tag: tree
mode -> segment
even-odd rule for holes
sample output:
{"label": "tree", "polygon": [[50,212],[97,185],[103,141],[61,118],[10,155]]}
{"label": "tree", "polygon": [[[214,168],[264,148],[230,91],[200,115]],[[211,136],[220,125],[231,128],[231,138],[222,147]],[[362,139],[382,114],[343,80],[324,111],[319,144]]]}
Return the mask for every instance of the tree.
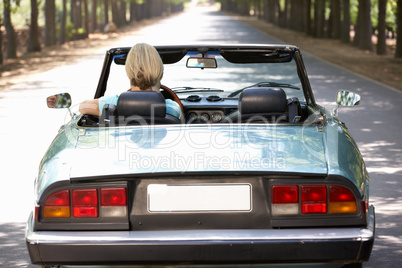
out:
{"label": "tree", "polygon": [[85,33],[83,35],[84,38],[87,38],[90,31],[89,22],[89,15],[88,4],[88,0],[80,0],[83,2],[84,14],[84,23]]}
{"label": "tree", "polygon": [[41,47],[39,39],[39,35],[38,16],[38,5],[37,0],[31,0],[30,5],[31,3],[31,20],[29,28],[29,35],[27,51],[30,52],[34,52],[41,51]]}
{"label": "tree", "polygon": [[[0,19],[0,66],[3,62],[3,48],[2,43],[3,45],[2,36],[2,24]],[[1,75],[1,70],[0,72],[0,77]]]}
{"label": "tree", "polygon": [[306,0],[305,5],[305,11],[306,15],[305,20],[305,33],[308,35],[313,35],[312,20],[311,12],[311,8],[312,0]]}
{"label": "tree", "polygon": [[60,21],[60,26],[59,39],[59,43],[60,45],[65,43],[66,41],[66,30],[67,12],[67,0],[62,0],[62,11]]}
{"label": "tree", "polygon": [[292,0],[290,4],[290,16],[288,19],[288,25],[291,29],[295,30],[300,31],[302,30],[303,22],[302,24],[303,18],[303,10],[301,5],[303,4],[302,1],[298,0]]}
{"label": "tree", "polygon": [[109,0],[104,0],[104,23],[106,26],[109,22]]}
{"label": "tree", "polygon": [[82,4],[81,0],[71,0],[70,17],[72,22],[74,26],[75,34],[73,38],[74,40],[78,39],[79,29],[82,28]]}
{"label": "tree", "polygon": [[385,55],[386,53],[386,12],[387,0],[379,0],[378,3],[378,33],[377,50],[377,54],[380,55]]}
{"label": "tree", "polygon": [[330,37],[334,38],[335,39],[340,39],[341,33],[341,7],[340,0],[331,0],[331,17],[330,15],[331,22],[330,20],[331,28]]}
{"label": "tree", "polygon": [[92,33],[96,32],[97,26],[97,0],[92,0],[91,11],[91,21],[90,25],[91,25],[90,29],[90,33]]}
{"label": "tree", "polygon": [[12,24],[11,17],[11,7],[10,0],[3,0],[4,10],[4,24],[6,31],[7,44],[6,49],[6,58],[15,58],[17,57],[16,48],[16,40],[14,28]]}
{"label": "tree", "polygon": [[341,25],[341,41],[344,43],[350,43],[350,27],[351,23],[350,6],[350,0],[343,0],[342,4],[343,16],[342,22]]}
{"label": "tree", "polygon": [[52,46],[56,44],[56,26],[55,11],[56,13],[55,6],[55,0],[46,0],[45,3],[45,46]]}
{"label": "tree", "polygon": [[323,38],[325,33],[324,31],[325,29],[325,4],[326,0],[315,0],[314,3],[314,27],[313,36],[317,38]]}
{"label": "tree", "polygon": [[397,35],[396,46],[395,57],[398,58],[402,58],[402,0],[398,0],[397,7],[397,17],[396,21],[397,27]]}
{"label": "tree", "polygon": [[355,45],[362,49],[371,51],[373,47],[372,40],[372,34],[371,11],[371,5],[370,0],[359,0],[358,18],[357,21],[355,39]]}

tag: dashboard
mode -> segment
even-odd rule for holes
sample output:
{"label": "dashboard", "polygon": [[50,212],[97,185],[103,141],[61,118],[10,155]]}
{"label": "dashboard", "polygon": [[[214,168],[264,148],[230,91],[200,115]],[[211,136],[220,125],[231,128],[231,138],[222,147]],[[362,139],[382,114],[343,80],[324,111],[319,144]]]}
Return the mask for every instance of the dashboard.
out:
{"label": "dashboard", "polygon": [[203,97],[196,95],[191,95],[186,98],[181,100],[184,110],[186,121],[186,123],[219,123],[228,115],[238,110],[238,98],[222,98],[218,96],[213,95],[211,96]]}

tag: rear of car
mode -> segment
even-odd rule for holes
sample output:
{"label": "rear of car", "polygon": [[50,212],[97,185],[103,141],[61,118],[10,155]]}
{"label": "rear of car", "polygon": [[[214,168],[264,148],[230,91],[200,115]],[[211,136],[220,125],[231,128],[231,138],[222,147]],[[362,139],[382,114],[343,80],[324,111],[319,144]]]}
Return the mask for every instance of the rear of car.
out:
{"label": "rear of car", "polygon": [[[374,208],[369,205],[369,178],[359,150],[344,125],[316,104],[298,48],[291,46],[201,46],[157,47],[165,65],[164,84],[172,88],[181,101],[185,124],[108,124],[100,118],[76,114],[70,123],[63,127],[42,160],[35,186],[36,193],[35,206],[29,218],[26,231],[26,241],[32,263],[40,265],[150,265],[209,264],[214,265],[297,263],[350,263],[358,267],[369,259],[374,240],[375,226]],[[118,94],[127,83],[124,73],[125,56],[130,48],[118,48],[108,51],[95,98],[108,94]],[[211,69],[198,63],[211,63]],[[266,91],[275,94],[265,96]]]}
{"label": "rear of car", "polygon": [[340,178],[330,179],[298,176],[258,175],[245,175],[183,176],[130,179],[126,182],[86,183],[59,187],[46,196],[28,222],[27,243],[33,264],[184,264],[210,264],[292,262],[360,262],[368,260],[372,248],[374,231],[374,213],[358,195],[349,184]]}
{"label": "rear of car", "polygon": [[[374,240],[374,209],[368,205],[368,188],[363,184],[359,185],[363,191],[345,177],[328,173],[326,160],[316,157],[306,149],[292,155],[292,159],[287,160],[281,159],[280,155],[288,156],[294,147],[290,146],[277,150],[275,157],[267,151],[267,139],[282,145],[289,136],[284,134],[294,129],[277,127],[275,132],[264,141],[254,138],[263,131],[268,132],[265,126],[255,126],[244,132],[253,142],[241,142],[236,136],[237,130],[233,127],[231,137],[227,142],[231,144],[218,152],[199,148],[197,155],[184,153],[189,150],[186,139],[176,141],[180,132],[173,127],[155,127],[154,132],[166,131],[165,140],[176,140],[175,146],[183,149],[183,153],[172,153],[171,148],[163,143],[149,142],[156,145],[145,148],[133,142],[130,134],[136,135],[135,127],[117,131],[107,131],[99,136],[107,135],[120,137],[115,144],[98,150],[91,169],[91,163],[85,162],[88,153],[94,154],[85,145],[89,139],[93,139],[93,133],[87,130],[85,135],[81,134],[72,158],[72,153],[59,154],[60,166],[64,165],[71,175],[70,179],[51,182],[50,170],[41,174],[43,184],[50,183],[42,192],[38,184],[38,203],[28,222],[27,233],[27,243],[32,263],[45,265],[58,264],[201,264],[324,262],[362,262],[368,260]],[[221,127],[197,127],[185,130],[189,136],[202,135],[213,138]],[[114,163],[120,155],[120,166],[106,167],[106,163]],[[310,160],[311,166],[303,168],[305,158]],[[63,169],[58,169],[53,175],[58,178]],[[136,169],[138,173],[129,173],[128,169]],[[185,168],[185,172],[177,171],[179,167]],[[50,169],[45,162],[43,170]]]}

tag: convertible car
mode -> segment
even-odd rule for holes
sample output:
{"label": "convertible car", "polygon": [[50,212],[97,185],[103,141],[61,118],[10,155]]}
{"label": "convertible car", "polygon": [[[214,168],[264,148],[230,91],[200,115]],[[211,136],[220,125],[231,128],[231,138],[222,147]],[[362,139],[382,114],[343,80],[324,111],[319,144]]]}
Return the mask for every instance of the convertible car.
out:
{"label": "convertible car", "polygon": [[[334,109],[327,110],[316,103],[299,47],[287,45],[193,45],[189,46],[156,46],[163,61],[165,70],[160,92],[125,92],[129,86],[124,67],[129,47],[114,48],[107,51],[94,98],[115,94],[119,95],[117,105],[106,105],[100,117],[71,112],[71,121],[63,125],[41,161],[35,184],[35,206],[27,221],[26,242],[32,263],[46,267],[66,265],[209,265],[214,266],[300,264],[311,265],[322,264],[334,267],[362,267],[362,263],[369,260],[374,241],[375,227],[375,208],[369,204],[369,177],[362,157],[345,124],[336,117],[339,106],[354,106],[360,103],[360,95],[344,90],[334,93]],[[48,107],[69,109],[72,102],[69,93],[48,97]],[[180,119],[166,113],[165,99],[171,99],[179,104],[182,114]]]}

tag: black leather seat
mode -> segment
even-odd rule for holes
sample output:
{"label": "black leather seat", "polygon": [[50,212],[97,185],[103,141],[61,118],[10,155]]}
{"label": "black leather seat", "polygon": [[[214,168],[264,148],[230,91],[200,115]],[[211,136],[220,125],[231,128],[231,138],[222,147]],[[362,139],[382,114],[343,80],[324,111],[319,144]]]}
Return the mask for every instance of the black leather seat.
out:
{"label": "black leather seat", "polygon": [[231,115],[225,118],[225,122],[260,123],[265,123],[288,122],[288,110],[286,93],[281,88],[261,87],[254,88],[246,88],[241,94],[239,98],[239,107],[238,112]]}
{"label": "black leather seat", "polygon": [[121,94],[118,99],[115,113],[117,117],[119,125],[130,124],[128,125],[137,124],[180,124],[181,120],[174,116],[166,113],[166,103],[164,97],[160,92],[152,91],[129,91]]}

